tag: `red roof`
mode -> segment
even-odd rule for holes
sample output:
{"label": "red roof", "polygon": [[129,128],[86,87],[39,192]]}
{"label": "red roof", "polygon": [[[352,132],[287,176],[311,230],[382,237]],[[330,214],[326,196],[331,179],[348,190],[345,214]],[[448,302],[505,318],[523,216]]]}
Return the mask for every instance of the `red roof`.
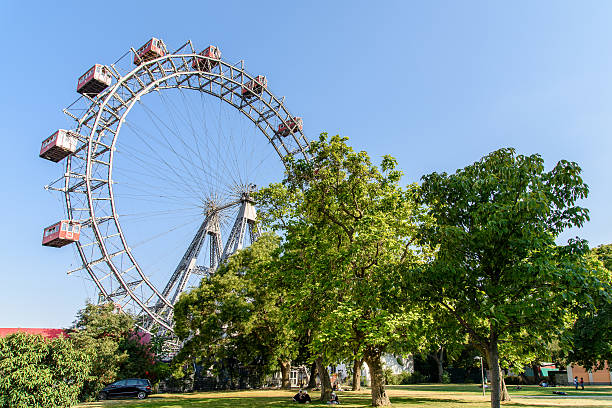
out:
{"label": "red roof", "polygon": [[5,337],[10,334],[18,332],[24,332],[30,334],[38,334],[43,336],[47,338],[54,338],[62,336],[67,337],[67,333],[64,329],[42,328],[0,328],[0,337]]}

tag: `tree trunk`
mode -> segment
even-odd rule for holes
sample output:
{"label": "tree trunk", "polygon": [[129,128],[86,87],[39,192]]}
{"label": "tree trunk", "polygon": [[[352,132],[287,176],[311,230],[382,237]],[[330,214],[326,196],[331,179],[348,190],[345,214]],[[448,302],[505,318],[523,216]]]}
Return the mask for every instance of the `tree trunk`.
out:
{"label": "tree trunk", "polygon": [[541,379],[540,375],[539,374],[539,369],[538,365],[534,363],[532,366],[532,369],[534,374],[534,378],[535,384],[539,384]]}
{"label": "tree trunk", "polygon": [[431,354],[432,358],[436,361],[437,365],[438,377],[438,382],[441,383],[443,382],[443,364],[444,348],[440,347],[435,353]]}
{"label": "tree trunk", "polygon": [[280,360],[281,376],[281,388],[284,389],[289,389],[291,388],[290,377],[291,366],[291,362],[287,360],[286,361]]}
{"label": "tree trunk", "polygon": [[512,399],[511,398],[507,389],[501,368],[499,366],[501,384],[500,385],[500,400],[503,401],[509,401]]}
{"label": "tree trunk", "polygon": [[501,392],[501,379],[499,365],[499,359],[497,338],[492,336],[489,346],[487,355],[489,368],[491,376],[490,383],[491,381],[491,408],[500,408]]}
{"label": "tree trunk", "polygon": [[322,358],[319,357],[315,360],[321,383],[321,401],[325,402],[329,401],[331,397],[332,387],[330,377],[326,367],[323,364]]}
{"label": "tree trunk", "polygon": [[381,352],[373,349],[368,349],[365,354],[364,359],[369,369],[371,384],[371,388],[372,406],[378,407],[379,406],[387,406],[391,405],[390,401],[386,392],[383,370],[381,359]]}
{"label": "tree trunk", "polygon": [[310,368],[310,376],[308,384],[306,388],[308,389],[312,389],[316,387],[316,378],[318,370],[317,371],[317,366],[316,362],[313,362]]}
{"label": "tree trunk", "polygon": [[361,370],[363,362],[363,359],[355,359],[353,365],[352,387],[353,392],[354,391],[358,391],[362,388],[360,386],[361,378]]}

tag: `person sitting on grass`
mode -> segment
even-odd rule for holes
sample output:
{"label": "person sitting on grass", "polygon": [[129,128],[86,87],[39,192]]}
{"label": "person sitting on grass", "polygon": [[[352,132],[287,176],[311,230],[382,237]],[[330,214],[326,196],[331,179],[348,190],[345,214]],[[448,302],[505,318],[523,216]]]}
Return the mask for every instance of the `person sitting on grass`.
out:
{"label": "person sitting on grass", "polygon": [[331,393],[331,397],[330,400],[326,403],[329,404],[340,404],[337,394],[334,392]]}
{"label": "person sitting on grass", "polygon": [[304,391],[300,389],[298,393],[293,397],[293,401],[295,402],[302,403],[310,403],[311,401],[311,399],[307,392],[304,392]]}

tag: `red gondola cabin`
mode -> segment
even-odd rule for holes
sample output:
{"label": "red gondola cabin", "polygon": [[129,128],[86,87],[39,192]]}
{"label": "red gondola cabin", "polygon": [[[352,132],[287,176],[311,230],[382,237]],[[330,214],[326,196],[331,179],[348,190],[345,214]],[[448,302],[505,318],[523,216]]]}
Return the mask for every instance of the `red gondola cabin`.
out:
{"label": "red gondola cabin", "polygon": [[197,69],[201,71],[208,72],[214,67],[218,65],[218,61],[221,57],[221,51],[216,46],[211,45],[199,54],[200,55],[207,58],[194,58],[192,62],[192,68]]}
{"label": "red gondola cabin", "polygon": [[303,129],[303,122],[301,117],[294,117],[286,121],[287,125],[283,123],[279,124],[277,133],[282,136],[287,136],[290,134],[295,133]]}
{"label": "red gondola cabin", "polygon": [[67,156],[75,152],[77,145],[77,138],[71,135],[67,130],[59,129],[54,133],[43,141],[39,155],[39,157],[55,162],[58,162]]}
{"label": "red gondola cabin", "polygon": [[150,61],[163,56],[166,55],[166,51],[165,46],[162,40],[156,38],[152,38],[137,50],[133,61],[135,65],[139,65],[145,62]]}
{"label": "red gondola cabin", "polygon": [[67,220],[63,220],[44,229],[42,243],[43,246],[60,247],[78,241],[80,236],[80,224],[78,223]]}
{"label": "red gondola cabin", "polygon": [[242,87],[242,96],[245,98],[252,97],[256,94],[261,94],[264,88],[267,88],[267,79],[264,75],[259,75]]}
{"label": "red gondola cabin", "polygon": [[77,92],[81,94],[97,95],[105,89],[111,84],[112,78],[109,68],[100,64],[96,64],[78,79],[77,88]]}

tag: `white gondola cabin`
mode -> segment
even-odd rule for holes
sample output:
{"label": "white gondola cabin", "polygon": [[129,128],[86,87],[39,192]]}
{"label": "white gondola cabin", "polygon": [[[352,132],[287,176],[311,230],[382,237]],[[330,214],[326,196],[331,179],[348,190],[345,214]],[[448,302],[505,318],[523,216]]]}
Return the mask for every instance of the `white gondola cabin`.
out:
{"label": "white gondola cabin", "polygon": [[201,71],[208,72],[213,68],[218,65],[221,57],[221,52],[218,47],[211,45],[198,54],[206,58],[201,58],[197,57],[193,59],[192,64],[192,68],[196,69]]}
{"label": "white gondola cabin", "polygon": [[162,40],[156,38],[152,38],[137,50],[133,61],[135,65],[139,65],[145,62],[150,61],[163,56],[166,55],[166,49],[165,45]]}
{"label": "white gondola cabin", "polygon": [[43,141],[40,151],[39,157],[55,162],[58,162],[69,155],[75,152],[77,147],[77,138],[75,137],[68,131],[63,129],[59,129],[54,133]]}
{"label": "white gondola cabin", "polygon": [[252,97],[258,94],[262,93],[264,88],[267,88],[267,79],[264,75],[259,75],[242,87],[242,96],[245,98]]}
{"label": "white gondola cabin", "polygon": [[109,86],[112,80],[112,76],[108,67],[100,64],[96,64],[78,79],[77,88],[77,93],[91,95],[97,95]]}
{"label": "white gondola cabin", "polygon": [[58,247],[62,247],[68,244],[78,241],[80,236],[80,229],[81,227],[79,223],[66,220],[62,220],[44,229],[42,243],[43,246]]}
{"label": "white gondola cabin", "polygon": [[301,117],[294,117],[286,121],[287,125],[284,123],[279,124],[277,133],[282,136],[287,136],[290,134],[303,130],[303,121]]}

